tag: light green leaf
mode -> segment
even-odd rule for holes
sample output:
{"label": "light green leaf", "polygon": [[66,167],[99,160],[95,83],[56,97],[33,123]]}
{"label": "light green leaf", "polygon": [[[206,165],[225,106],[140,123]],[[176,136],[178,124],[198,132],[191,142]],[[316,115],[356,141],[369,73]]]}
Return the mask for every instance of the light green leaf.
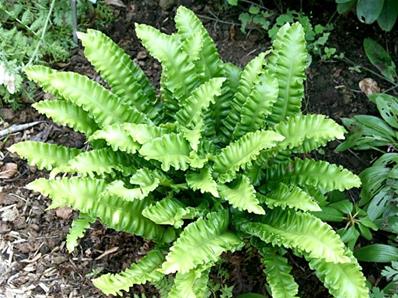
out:
{"label": "light green leaf", "polygon": [[177,272],[184,274],[202,264],[217,261],[219,257],[223,252],[232,250],[233,251],[241,247],[242,242],[235,234],[227,230],[229,221],[228,214],[224,212],[214,212],[208,214],[206,218],[200,219],[188,225],[183,231],[178,239],[173,244],[168,255],[166,257],[166,261],[162,266],[162,272],[166,274]]}
{"label": "light green leaf", "polygon": [[221,198],[227,201],[234,207],[240,210],[244,210],[252,213],[259,214],[265,214],[264,210],[259,204],[259,202],[256,197],[256,192],[253,186],[250,181],[247,177],[242,175],[238,180],[234,182],[232,186],[223,185],[219,185],[218,188]]}

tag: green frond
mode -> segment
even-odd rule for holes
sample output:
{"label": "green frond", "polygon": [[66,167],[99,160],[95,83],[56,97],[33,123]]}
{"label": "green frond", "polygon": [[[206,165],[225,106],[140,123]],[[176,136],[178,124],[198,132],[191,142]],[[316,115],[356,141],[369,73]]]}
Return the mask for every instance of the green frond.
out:
{"label": "green frond", "polygon": [[240,120],[235,129],[233,135],[235,139],[249,132],[264,128],[266,117],[272,112],[272,108],[278,97],[278,81],[267,72],[260,76],[257,83],[253,87],[246,101],[242,106]]}
{"label": "green frond", "polygon": [[213,78],[200,85],[200,86],[193,90],[192,94],[184,101],[182,107],[176,114],[176,118],[178,123],[182,126],[187,128],[191,128],[195,127],[200,120],[203,111],[208,109],[209,105],[215,101],[215,97],[221,95],[221,87],[226,78]]}
{"label": "green frond", "polygon": [[91,114],[94,121],[101,127],[105,127],[117,123],[131,122],[132,123],[146,123],[149,121],[146,116],[133,107],[125,105],[119,100],[117,96],[112,93],[99,84],[85,76],[76,73],[70,72],[53,71],[46,76],[43,75],[37,76],[35,67],[29,67],[25,71],[30,78],[41,86],[47,91],[52,93],[57,96],[60,96],[85,110]]}
{"label": "green frond", "polygon": [[111,146],[114,151],[118,150],[132,154],[134,154],[140,147],[138,143],[134,140],[132,136],[130,136],[128,132],[125,128],[123,124],[115,124],[106,127],[101,130],[98,130],[88,138],[89,141],[102,139],[106,141],[107,144]]}
{"label": "green frond", "polygon": [[301,102],[304,96],[304,90],[305,70],[308,58],[306,47],[305,35],[304,30],[300,23],[295,23],[291,25],[287,23],[280,28],[273,43],[272,49],[272,53],[269,58],[267,64],[269,70],[273,76],[277,78],[279,85],[279,93],[278,100],[274,103],[273,111],[269,118],[269,123],[274,124],[279,123],[287,117],[299,113],[301,109]]}
{"label": "green frond", "polygon": [[350,259],[350,263],[338,264],[320,259],[316,259],[312,258],[307,255],[304,255],[309,262],[310,268],[314,270],[317,276],[324,284],[328,289],[330,294],[337,298],[344,298],[348,297],[353,298],[369,298],[369,291],[366,279],[361,271],[362,269],[355,258],[353,257],[352,252],[348,249],[346,249],[346,256]]}
{"label": "green frond", "polygon": [[31,105],[40,113],[44,114],[55,122],[61,125],[65,125],[77,131],[89,136],[99,128],[95,121],[91,118],[90,114],[78,106],[72,103],[65,100],[42,100]]}
{"label": "green frond", "polygon": [[171,225],[176,228],[180,228],[183,224],[183,219],[191,219],[202,213],[199,209],[195,210],[195,208],[183,206],[185,205],[176,199],[168,197],[170,198],[165,198],[159,201],[154,204],[150,205],[144,209],[142,214],[149,219],[154,222],[161,225]]}
{"label": "green frond", "polygon": [[297,158],[289,163],[276,165],[270,168],[265,171],[265,180],[267,184],[284,182],[288,184],[293,183],[302,186],[314,186],[326,192],[334,190],[338,190],[343,191],[355,187],[360,187],[361,183],[359,177],[340,166],[323,161],[317,161],[310,159],[306,159],[302,160]]}
{"label": "green frond", "polygon": [[222,77],[222,62],[217,51],[216,45],[199,19],[193,12],[185,7],[181,6],[177,10],[175,20],[177,31],[182,40],[188,41],[188,46],[185,47],[185,51],[191,56],[195,57],[194,62],[196,71],[197,71],[202,82],[215,77]]}
{"label": "green frond", "polygon": [[195,124],[191,123],[191,126],[195,125],[193,128],[179,127],[178,130],[189,143],[192,150],[197,151],[199,147],[202,137],[203,123],[203,119],[199,118],[198,122]]}
{"label": "green frond", "polygon": [[105,191],[107,195],[112,196],[116,196],[124,200],[128,201],[141,200],[145,198],[153,191],[159,186],[159,181],[156,177],[152,182],[142,186],[135,188],[129,188],[125,187],[123,181],[117,180],[113,181],[107,186]]}
{"label": "green frond", "polygon": [[39,84],[43,89],[48,90],[51,88],[50,84],[48,80],[49,77],[56,72],[56,71],[46,66],[40,65],[33,65],[35,66],[31,66],[24,68],[24,71],[28,78],[33,81]]}
{"label": "green frond", "polygon": [[180,297],[189,298],[201,298],[208,297],[209,291],[208,286],[209,274],[211,266],[207,264],[194,269],[193,269],[186,273],[182,273],[178,272],[174,280],[174,283],[169,293],[168,298],[182,298]]}
{"label": "green frond", "polygon": [[272,297],[275,298],[294,298],[298,297],[298,285],[295,281],[291,273],[292,268],[288,262],[287,258],[283,256],[278,253],[277,249],[261,245],[258,249],[260,254],[262,257],[262,262],[265,266],[264,271],[268,283],[271,289]]}
{"label": "green frond", "polygon": [[293,249],[300,253],[304,252],[313,258],[322,259],[330,262],[339,263],[346,263],[351,261],[345,254],[345,247],[339,236],[333,230],[330,226],[324,223],[319,219],[314,216],[307,213],[296,212],[292,210],[273,209],[264,216],[261,222],[251,222],[249,221],[243,222],[237,226],[240,230],[251,235],[259,238],[263,241],[271,244],[275,246],[281,246]]}
{"label": "green frond", "polygon": [[254,160],[262,150],[274,147],[279,142],[284,139],[282,136],[272,131],[258,131],[252,132],[246,134],[236,141],[221,150],[221,152],[213,158],[214,162],[214,170],[220,174],[219,180],[230,181],[235,177],[235,172],[239,170],[243,166]]}
{"label": "green frond", "polygon": [[125,201],[116,197],[111,197],[102,195],[106,188],[106,184],[104,180],[89,178],[71,177],[73,178],[53,179],[45,179],[41,178],[34,181],[27,186],[31,190],[37,191],[49,197],[53,200],[53,206],[68,206],[79,211],[87,214],[91,217],[100,219],[103,224],[118,231],[122,231],[141,236],[147,239],[157,240],[161,240],[165,231],[161,226],[157,225],[143,216],[142,211],[150,204],[150,200],[138,200],[131,202]]}
{"label": "green frond", "polygon": [[162,271],[166,274],[177,272],[184,274],[202,264],[211,262],[215,262],[224,251],[235,250],[241,246],[242,242],[235,234],[227,230],[229,222],[228,214],[225,211],[209,213],[206,218],[201,218],[190,224],[184,229],[177,240],[173,244],[162,266]]}
{"label": "green frond", "polygon": [[230,63],[223,63],[223,72],[222,77],[226,78],[222,86],[221,95],[216,98],[215,103],[211,105],[210,109],[205,113],[205,124],[206,128],[207,136],[212,137],[220,135],[222,136],[222,121],[226,118],[229,113],[231,105],[231,99],[234,95],[239,85],[239,80],[241,71],[240,68]]}
{"label": "green frond", "polygon": [[154,139],[143,145],[138,153],[148,160],[156,160],[162,162],[162,168],[164,171],[168,171],[172,165],[176,170],[187,170],[190,162],[190,146],[188,142],[183,138],[181,134],[171,133],[173,134],[166,134],[161,137]]}
{"label": "green frond", "polygon": [[306,192],[297,186],[293,185],[287,185],[283,183],[279,183],[274,190],[270,192],[265,195],[258,194],[258,198],[260,202],[266,204],[270,208],[279,207],[283,209],[288,208],[292,208],[296,210],[309,211],[321,211],[321,209],[316,201]]}
{"label": "green frond", "polygon": [[69,160],[68,164],[61,165],[55,169],[56,172],[79,173],[79,175],[87,175],[92,176],[96,174],[98,175],[111,174],[117,171],[127,174],[131,173],[134,169],[129,156],[121,152],[116,152],[109,148],[104,148],[100,149],[96,149],[89,151],[83,152],[77,155],[73,158]]}
{"label": "green frond", "polygon": [[165,128],[160,127],[149,124],[142,124],[124,123],[123,125],[123,129],[128,132],[133,139],[133,140],[142,145],[151,141],[156,138],[160,138],[161,137],[165,134],[169,133],[169,130]]}
{"label": "green frond", "polygon": [[119,273],[114,274],[110,273],[101,276],[92,280],[93,284],[106,295],[123,295],[122,291],[128,291],[133,285],[144,284],[147,282],[155,282],[159,281],[163,278],[163,274],[158,271],[164,259],[163,253],[159,249],[154,249],[150,251],[136,263],[133,263],[130,267]]}
{"label": "green frond", "polygon": [[153,87],[144,73],[117,44],[104,34],[99,31],[88,29],[86,33],[77,33],[84,47],[84,54],[101,76],[110,86],[113,92],[122,102],[128,106],[133,106],[142,112],[149,112],[153,107],[156,101],[156,95]]}
{"label": "green frond", "polygon": [[193,172],[186,174],[186,180],[189,187],[194,190],[200,190],[202,194],[203,193],[207,192],[211,194],[215,197],[219,197],[216,180],[215,182],[214,178],[213,180],[211,168],[207,167],[206,167],[197,172]]}
{"label": "green frond", "polygon": [[188,54],[181,50],[181,46],[179,40],[176,35],[167,35],[150,26],[142,24],[136,24],[135,30],[138,37],[142,43],[152,56],[160,62],[162,66],[162,74],[161,83],[164,88],[171,92],[172,97],[171,102],[166,102],[171,99],[169,96],[165,97],[166,105],[174,112],[178,107],[180,102],[188,97],[192,91],[197,85],[197,78],[195,72],[195,66],[190,60]]}
{"label": "green frond", "polygon": [[84,235],[86,231],[95,220],[95,218],[93,218],[84,213],[80,213],[78,217],[79,218],[74,219],[68,232],[66,239],[66,247],[69,253],[72,253],[75,248],[77,247],[79,239],[80,239],[85,236]]}
{"label": "green frond", "polygon": [[264,60],[266,53],[261,53],[249,62],[242,71],[240,76],[239,85],[235,94],[232,100],[230,110],[223,122],[222,132],[229,140],[232,134],[240,120],[241,115],[241,111],[244,104],[249,97],[254,87],[259,81],[259,76],[263,73],[263,69],[265,61]]}
{"label": "green frond", "polygon": [[54,168],[63,166],[82,152],[81,150],[64,146],[46,143],[33,141],[26,141],[15,144],[8,148],[8,151],[18,154],[21,158],[27,159],[29,164],[37,166],[39,170],[40,169],[52,170]]}
{"label": "green frond", "polygon": [[252,213],[259,214],[265,214],[264,210],[259,204],[259,202],[256,197],[256,192],[248,177],[242,175],[238,180],[233,182],[231,186],[223,185],[219,185],[218,188],[220,195],[220,197],[227,201],[234,207],[240,210],[244,210]]}
{"label": "green frond", "polygon": [[330,141],[337,139],[344,139],[344,135],[346,131],[343,127],[339,125],[333,120],[321,115],[303,115],[299,114],[299,115],[292,116],[274,126],[274,130],[285,137],[285,140],[279,144],[279,147],[285,149],[289,149],[295,152],[302,153],[306,153],[325,145]]}
{"label": "green frond", "polygon": [[129,182],[132,184],[143,186],[143,187],[148,186],[156,182],[157,181],[159,181],[160,185],[169,186],[173,184],[173,181],[168,177],[161,171],[156,169],[155,170],[151,170],[147,168],[140,168],[131,176]]}

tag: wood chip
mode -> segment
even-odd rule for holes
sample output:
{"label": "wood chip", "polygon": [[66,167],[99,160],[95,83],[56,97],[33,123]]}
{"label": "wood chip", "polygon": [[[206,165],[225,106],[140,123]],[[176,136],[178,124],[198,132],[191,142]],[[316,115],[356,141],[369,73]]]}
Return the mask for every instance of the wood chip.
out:
{"label": "wood chip", "polygon": [[0,169],[0,179],[9,179],[13,177],[18,171],[18,169],[17,164],[13,163],[5,163]]}

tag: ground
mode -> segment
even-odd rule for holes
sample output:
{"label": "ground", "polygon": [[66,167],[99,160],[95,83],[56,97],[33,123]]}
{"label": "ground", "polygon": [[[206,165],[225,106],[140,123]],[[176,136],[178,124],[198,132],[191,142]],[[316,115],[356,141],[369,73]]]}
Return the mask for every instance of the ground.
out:
{"label": "ground", "polygon": [[[152,244],[139,238],[107,229],[98,223],[94,224],[74,253],[68,254],[65,248],[65,237],[74,214],[67,209],[55,211],[46,209],[50,203],[47,199],[23,188],[27,183],[48,173],[37,170],[7,151],[7,147],[22,140],[37,140],[77,147],[84,147],[84,138],[68,129],[56,125],[44,117],[37,114],[29,105],[16,112],[6,108],[0,109],[0,115],[4,120],[0,128],[40,120],[39,124],[22,132],[13,134],[0,142],[0,177],[0,273],[0,298],[7,297],[104,297],[92,285],[89,279],[101,272],[118,272],[143,255]],[[343,61],[321,61],[315,57],[308,71],[306,85],[305,112],[325,114],[340,122],[340,118],[362,113],[375,113],[375,109],[359,89],[358,82],[371,74],[366,72],[358,73],[349,69],[350,64]],[[154,82],[158,82],[160,66],[143,50],[134,33],[134,23],[148,23],[169,33],[173,31],[173,17],[176,10],[162,11],[155,0],[146,2],[134,1],[120,11],[120,17],[108,27],[107,33],[137,61]],[[241,65],[245,64],[258,53],[268,48],[270,42],[264,33],[254,31],[244,36],[235,25],[204,19],[205,25],[216,42],[223,59]],[[234,298],[237,294],[251,291],[265,294],[264,283],[258,259],[254,252],[249,254],[227,254],[219,272],[231,272],[227,275],[212,273],[214,279],[234,288]],[[360,25],[352,18],[340,17],[331,38],[331,44],[357,64],[368,66],[361,45],[364,37],[369,36],[397,44],[397,35],[380,36],[380,31],[371,27]],[[297,258],[289,256],[294,267],[295,275],[300,286],[300,297],[328,297],[327,292],[304,262]],[[338,143],[332,143],[325,149],[322,158],[341,164],[357,173],[368,165],[369,161],[374,159],[373,153],[366,152],[359,155],[349,152],[337,155],[333,150]],[[60,69],[71,70],[99,79],[83,56],[81,49],[76,49],[70,61],[53,66]],[[214,7],[182,1],[200,15],[212,15]],[[157,293],[151,286],[134,287],[127,296],[140,293],[150,298]],[[334,8],[333,4],[328,12],[322,11],[314,20],[321,22],[329,18]],[[364,267],[368,273],[373,272],[373,279],[378,279],[377,267]],[[383,89],[389,87],[381,79],[373,77]],[[226,17],[230,21],[237,21],[233,12]],[[45,98],[49,94],[39,93],[37,99]]]}

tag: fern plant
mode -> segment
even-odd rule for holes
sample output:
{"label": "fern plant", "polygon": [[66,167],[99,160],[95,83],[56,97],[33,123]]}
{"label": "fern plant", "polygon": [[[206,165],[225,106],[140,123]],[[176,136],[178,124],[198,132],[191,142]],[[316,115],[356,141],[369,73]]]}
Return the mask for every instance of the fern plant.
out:
{"label": "fern plant", "polygon": [[[167,35],[148,25],[136,24],[136,34],[147,49],[162,65],[159,97],[145,74],[118,46],[102,33],[92,30],[79,34],[86,56],[111,88],[106,88],[82,75],[57,71],[41,66],[26,68],[27,76],[58,99],[38,102],[34,107],[54,120],[86,135],[91,149],[87,151],[51,144],[28,141],[13,145],[10,149],[40,168],[51,170],[50,179],[40,178],[27,186],[52,198],[51,207],[69,206],[81,212],[73,223],[67,239],[67,248],[71,252],[88,226],[97,218],[108,227],[140,236],[155,241],[155,248],[139,261],[120,273],[102,275],[92,281],[104,294],[120,294],[134,284],[153,283],[165,297],[206,297],[210,269],[226,251],[240,250],[245,243],[255,245],[263,258],[268,282],[274,297],[296,297],[298,292],[288,261],[279,248],[290,249],[297,255],[304,257],[334,297],[368,297],[368,291],[359,264],[332,228],[308,212],[320,210],[318,203],[326,192],[357,187],[361,184],[357,176],[339,166],[303,157],[305,153],[324,145],[330,140],[343,138],[345,130],[332,120],[320,115],[303,115],[300,111],[303,95],[307,54],[303,29],[300,24],[286,24],[279,31],[270,51],[258,55],[243,68],[222,61],[214,43],[198,18],[187,8],[179,7],[175,18],[177,33]],[[168,274],[175,274],[172,288],[167,288]]]}

